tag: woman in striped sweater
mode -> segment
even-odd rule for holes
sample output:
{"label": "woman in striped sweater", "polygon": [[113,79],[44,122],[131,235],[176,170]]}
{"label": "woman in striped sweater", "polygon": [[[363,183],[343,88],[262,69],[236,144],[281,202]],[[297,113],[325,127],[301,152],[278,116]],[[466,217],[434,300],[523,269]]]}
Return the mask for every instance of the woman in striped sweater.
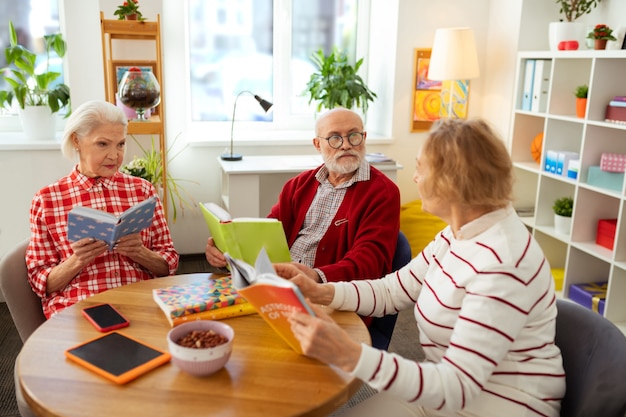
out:
{"label": "woman in striped sweater", "polygon": [[285,264],[276,264],[277,273],[296,282],[312,303],[328,305],[332,308],[355,311],[362,315],[380,316],[409,308],[413,309],[419,331],[419,340],[427,359],[420,363],[355,342],[320,309],[315,306],[317,317],[294,313],[289,319],[306,355],[336,366],[366,382],[380,392],[351,410],[350,416],[505,416],[559,416],[560,402],[565,390],[565,378],[560,351],[554,342],[556,310],[554,286],[549,265],[540,247],[516,214],[511,204],[513,181],[512,164],[504,144],[484,121],[447,119],[439,122],[432,129],[418,157],[414,180],[417,184],[424,210],[441,217],[448,224],[423,251],[402,269],[376,280],[319,284],[308,278],[308,273]]}

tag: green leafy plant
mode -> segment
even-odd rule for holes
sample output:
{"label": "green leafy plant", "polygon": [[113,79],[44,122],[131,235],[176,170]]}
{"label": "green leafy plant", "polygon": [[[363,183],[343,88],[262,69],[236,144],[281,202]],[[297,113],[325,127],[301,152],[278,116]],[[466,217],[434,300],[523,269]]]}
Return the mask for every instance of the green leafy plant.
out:
{"label": "green leafy plant", "polygon": [[[120,168],[121,172],[145,179],[150,182],[159,190],[163,188],[163,180],[161,158],[161,152],[155,145],[154,136],[152,139],[150,148],[144,147],[132,134],[131,136],[143,153],[141,157],[134,156],[133,160]],[[197,182],[172,177],[168,170],[166,177],[166,189],[169,199],[172,203],[172,219],[175,224],[179,208],[184,213],[184,208],[192,208],[196,206],[195,202],[191,196],[179,183],[180,181]],[[168,158],[167,163],[169,163],[177,157],[184,149],[184,147],[172,156]],[[180,135],[178,135],[167,150],[165,155],[169,154]]]}
{"label": "green leafy plant", "polygon": [[571,217],[573,209],[573,197],[562,197],[554,200],[553,210],[555,214],[566,217]]}
{"label": "green leafy plant", "polygon": [[60,72],[49,71],[50,63],[50,55],[53,50],[62,59],[66,54],[66,43],[60,33],[44,36],[44,43],[46,55],[46,71],[36,74],[36,54],[18,43],[17,36],[13,23],[9,21],[9,33],[10,45],[4,50],[7,67],[0,69],[0,75],[10,85],[10,90],[0,90],[0,107],[9,108],[15,99],[22,110],[27,106],[48,106],[53,114],[70,105],[70,91],[68,86],[61,83],[51,88],[51,83],[61,76]]}
{"label": "green leafy plant", "polygon": [[559,13],[563,14],[565,21],[569,22],[573,22],[577,19],[585,14],[589,14],[602,0],[556,0],[556,2],[560,7]]}
{"label": "green leafy plant", "polygon": [[611,40],[615,41],[617,39],[612,35],[613,31],[609,26],[603,24],[597,24],[594,28],[586,37],[590,39],[607,40]]}
{"label": "green leafy plant", "polygon": [[123,4],[118,6],[114,13],[114,15],[118,16],[118,20],[125,20],[127,15],[131,15],[136,14],[137,16],[137,20],[145,20],[142,15],[142,14],[139,10],[139,0],[129,0],[123,2]]}
{"label": "green leafy plant", "polygon": [[588,86],[586,85],[581,85],[577,87],[574,93],[576,98],[587,98],[588,96]]}
{"label": "green leafy plant", "polygon": [[314,101],[318,102],[317,111],[338,107],[353,108],[360,108],[366,114],[370,102],[373,102],[377,95],[370,90],[358,73],[359,69],[363,62],[363,58],[359,59],[354,65],[350,63],[346,54],[335,48],[327,57],[321,49],[312,54],[311,58],[317,67],[317,71],[311,75],[303,94],[309,96],[309,105]]}

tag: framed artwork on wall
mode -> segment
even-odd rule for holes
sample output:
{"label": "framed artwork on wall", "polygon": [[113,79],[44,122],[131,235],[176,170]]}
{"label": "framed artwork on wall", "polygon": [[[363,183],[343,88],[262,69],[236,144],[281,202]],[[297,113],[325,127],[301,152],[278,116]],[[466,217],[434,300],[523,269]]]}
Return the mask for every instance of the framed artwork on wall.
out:
{"label": "framed artwork on wall", "polygon": [[414,56],[414,74],[412,79],[413,85],[413,95],[411,128],[411,132],[428,130],[434,121],[440,119],[441,94],[442,82],[429,80],[427,77],[431,51],[431,49],[415,49]]}

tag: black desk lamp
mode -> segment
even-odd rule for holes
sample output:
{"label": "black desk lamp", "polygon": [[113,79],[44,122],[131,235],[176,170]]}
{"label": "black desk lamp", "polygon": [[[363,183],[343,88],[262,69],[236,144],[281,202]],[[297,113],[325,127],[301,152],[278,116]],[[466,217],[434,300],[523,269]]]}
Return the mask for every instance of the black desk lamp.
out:
{"label": "black desk lamp", "polygon": [[241,154],[233,154],[233,132],[235,120],[235,116],[237,101],[242,94],[247,93],[253,95],[265,112],[268,112],[273,105],[274,104],[249,91],[245,90],[239,93],[236,97],[233,108],[232,120],[231,124],[230,145],[230,151],[224,152],[221,156],[221,160],[232,161],[239,161],[243,158]]}

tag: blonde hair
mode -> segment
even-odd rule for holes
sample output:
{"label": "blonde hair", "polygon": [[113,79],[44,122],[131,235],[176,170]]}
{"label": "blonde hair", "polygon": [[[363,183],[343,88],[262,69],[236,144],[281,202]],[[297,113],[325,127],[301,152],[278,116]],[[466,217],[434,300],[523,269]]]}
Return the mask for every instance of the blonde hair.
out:
{"label": "blonde hair", "polygon": [[108,124],[120,124],[124,126],[124,134],[126,135],[128,120],[122,109],[109,102],[97,100],[93,100],[84,103],[72,112],[66,123],[65,129],[63,135],[61,149],[64,156],[72,161],[78,156],[72,138],[75,133],[80,138],[87,135],[100,126]]}
{"label": "blonde hair", "polygon": [[442,119],[434,124],[422,149],[422,153],[430,169],[430,175],[425,180],[425,187],[435,196],[463,205],[497,208],[508,205],[513,196],[513,178],[512,163],[504,143],[484,120]]}

